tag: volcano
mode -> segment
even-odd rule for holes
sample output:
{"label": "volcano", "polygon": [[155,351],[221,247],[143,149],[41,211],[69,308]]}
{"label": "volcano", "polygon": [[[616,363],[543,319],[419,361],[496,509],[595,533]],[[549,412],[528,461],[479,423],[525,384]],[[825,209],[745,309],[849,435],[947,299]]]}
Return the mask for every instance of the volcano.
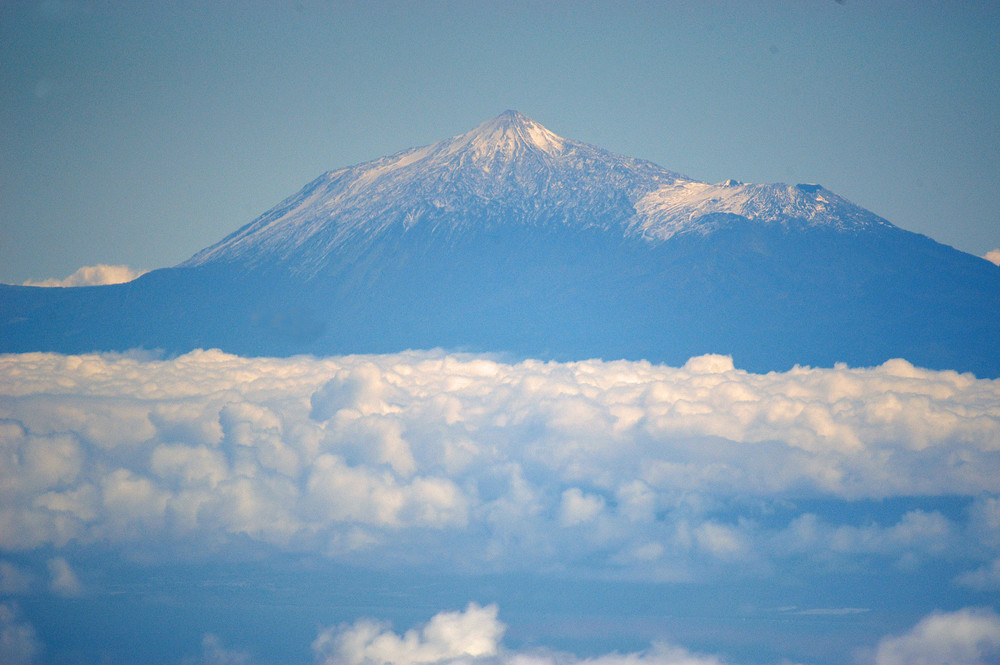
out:
{"label": "volcano", "polygon": [[460,136],[324,174],[249,224],[177,266],[154,271],[123,285],[64,288],[0,286],[0,352],[51,351],[70,353],[156,349],[174,355],[198,348],[216,348],[243,355],[380,353],[432,348],[542,359],[638,359],[676,365],[703,353],[723,353],[749,371],[785,370],[796,364],[872,366],[898,356],[924,367],[972,372],[981,377],[1000,377],[1000,267],[904,230],[817,184],[704,183],[650,163],[559,136],[516,111],[508,111]]}

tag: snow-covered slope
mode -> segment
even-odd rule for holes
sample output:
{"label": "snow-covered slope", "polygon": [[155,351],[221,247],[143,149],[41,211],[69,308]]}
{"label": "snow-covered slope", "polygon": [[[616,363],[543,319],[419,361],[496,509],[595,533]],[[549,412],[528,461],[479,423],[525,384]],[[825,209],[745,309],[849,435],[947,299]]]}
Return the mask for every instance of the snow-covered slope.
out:
{"label": "snow-covered slope", "polygon": [[292,271],[310,274],[319,270],[331,253],[348,248],[350,252],[373,238],[417,227],[443,234],[508,225],[536,226],[554,223],[578,227],[628,224],[637,201],[655,188],[687,179],[645,161],[618,156],[590,145],[559,137],[515,111],[508,111],[460,136],[358,165],[325,173],[294,195],[232,235],[192,257],[185,265],[192,266],[220,260],[250,264],[279,261]]}
{"label": "snow-covered slope", "polygon": [[296,274],[312,275],[321,270],[334,254],[345,252],[352,256],[373,239],[414,228],[446,235],[516,226],[618,229],[623,236],[636,235],[654,243],[684,232],[709,232],[719,224],[718,212],[762,222],[820,224],[846,230],[889,224],[885,220],[816,185],[748,185],[731,181],[717,185],[705,184],[642,160],[620,156],[588,144],[560,137],[516,111],[508,111],[464,134],[359,165],[328,172],[251,223],[181,265],[194,266],[219,261],[249,265],[277,262]]}
{"label": "snow-covered slope", "polygon": [[654,189],[636,202],[635,229],[640,230],[645,237],[658,240],[665,240],[677,234],[688,232],[708,233],[718,226],[717,213],[731,214],[762,223],[787,225],[818,226],[844,231],[856,231],[892,225],[887,221],[819,185],[811,184],[788,185],[784,184],[748,184],[731,180],[714,185],[688,180],[679,180]]}

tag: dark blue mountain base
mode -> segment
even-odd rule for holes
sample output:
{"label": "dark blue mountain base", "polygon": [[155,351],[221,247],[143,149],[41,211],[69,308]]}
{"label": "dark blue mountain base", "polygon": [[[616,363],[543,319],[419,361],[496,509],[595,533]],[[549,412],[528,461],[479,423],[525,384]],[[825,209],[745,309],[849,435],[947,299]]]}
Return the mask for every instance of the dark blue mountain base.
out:
{"label": "dark blue mountain base", "polygon": [[702,353],[732,354],[737,367],[756,372],[787,370],[795,364],[871,366],[899,356],[921,367],[972,372],[979,377],[1000,377],[1000,267],[892,226],[860,234],[827,229],[764,225],[733,215],[719,215],[718,229],[709,234],[689,233],[656,244],[597,227],[574,229],[558,225],[536,228],[519,225],[458,233],[428,231],[424,225],[390,233],[354,252],[331,255],[322,270],[305,279],[276,265],[251,267],[221,262],[159,270],[123,285],[61,289],[0,286],[0,351],[53,351],[69,353],[158,349],[172,355],[198,348],[217,348],[240,355],[262,355],[382,353],[432,348],[567,361],[587,358],[644,360],[675,365]]}

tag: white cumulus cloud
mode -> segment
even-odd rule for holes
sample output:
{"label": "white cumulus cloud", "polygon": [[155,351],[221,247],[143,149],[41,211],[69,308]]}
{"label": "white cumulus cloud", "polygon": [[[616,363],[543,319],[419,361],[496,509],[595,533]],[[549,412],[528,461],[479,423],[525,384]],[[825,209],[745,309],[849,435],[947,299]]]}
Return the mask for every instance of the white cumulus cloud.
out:
{"label": "white cumulus cloud", "polygon": [[996,249],[988,251],[983,258],[999,266],[1000,266],[1000,249]]}
{"label": "white cumulus cloud", "polygon": [[325,665],[413,665],[435,663],[498,665],[725,665],[717,656],[696,654],[681,647],[662,642],[655,643],[648,651],[624,654],[613,653],[591,658],[578,658],[572,655],[545,651],[512,651],[504,649],[501,643],[506,627],[498,618],[497,605],[483,607],[471,602],[463,612],[446,611],[438,613],[424,626],[398,635],[386,624],[364,618],[352,624],[333,627],[322,630],[312,645],[318,663]]}
{"label": "white cumulus cloud", "polygon": [[141,276],[148,271],[135,270],[126,265],[114,265],[98,264],[98,265],[82,267],[64,279],[51,278],[40,280],[29,280],[24,282],[23,286],[50,287],[72,287],[106,285],[123,283],[131,281]]}
{"label": "white cumulus cloud", "polygon": [[[515,650],[505,648],[501,642],[507,626],[499,620],[497,605],[483,607],[471,602],[464,611],[442,611],[424,625],[401,634],[394,632],[389,624],[369,619],[322,629],[312,645],[318,663],[325,665],[413,665],[435,663],[448,663],[468,665],[725,665],[728,661],[718,655],[698,653],[665,641],[656,641],[647,650],[628,653],[611,653],[583,658],[542,648]],[[989,608],[965,608],[952,612],[936,612],[925,617],[905,634],[886,636],[876,642],[871,653],[875,665],[988,665],[1000,659],[1000,617]],[[796,613],[828,616],[862,614],[870,611],[865,608],[838,608],[800,611]],[[867,649],[867,644],[844,645],[844,652]]]}
{"label": "white cumulus cloud", "polygon": [[322,663],[333,665],[355,665],[372,664],[411,665],[455,660],[459,658],[483,658],[497,654],[500,640],[507,627],[497,619],[498,611],[496,604],[483,607],[471,602],[463,612],[438,612],[421,630],[413,629],[400,636],[383,624],[368,620],[361,620],[352,625],[326,629],[321,632],[313,644],[313,649]]}
{"label": "white cumulus cloud", "polygon": [[878,644],[875,661],[876,665],[941,665],[945,663],[956,665],[987,665],[1000,662],[1000,617],[992,609],[973,609],[967,608],[949,613],[935,613],[921,620],[915,627],[905,634],[885,638]]}
{"label": "white cumulus cloud", "polygon": [[[897,359],[873,368],[802,369],[758,375],[738,370],[726,356],[702,356],[677,369],[641,362],[503,363],[491,358],[429,352],[347,357],[240,358],[217,351],[197,351],[169,360],[110,354],[73,356],[39,353],[0,356],[0,552],[78,545],[143,547],[153,557],[175,541],[212,553],[238,540],[362,564],[377,553],[382,561],[451,566],[470,571],[580,567],[651,579],[689,579],[726,566],[749,570],[799,556],[957,561],[969,572],[1000,558],[1000,382],[947,371],[928,371]],[[793,510],[798,497],[823,499],[820,505],[936,496],[965,497],[967,509],[941,512],[926,502],[880,520],[851,521],[838,510]],[[786,508],[767,520],[756,519],[747,509],[760,505]]]}

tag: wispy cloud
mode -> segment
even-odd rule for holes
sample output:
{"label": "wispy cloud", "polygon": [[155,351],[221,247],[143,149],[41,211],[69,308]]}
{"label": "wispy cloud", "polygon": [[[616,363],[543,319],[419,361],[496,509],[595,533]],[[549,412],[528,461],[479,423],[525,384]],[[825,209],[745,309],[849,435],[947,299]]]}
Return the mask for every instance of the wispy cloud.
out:
{"label": "wispy cloud", "polygon": [[0,594],[18,595],[28,592],[32,585],[33,581],[33,575],[16,564],[6,561],[0,560]]}
{"label": "wispy cloud", "polygon": [[978,590],[989,591],[1000,591],[1000,557],[981,567],[964,573],[957,577],[956,581],[958,584]]}
{"label": "wispy cloud", "polygon": [[83,592],[83,586],[79,580],[75,572],[65,558],[61,557],[54,557],[48,561],[48,567],[51,578],[49,588],[56,594],[69,597],[78,596]]}
{"label": "wispy cloud", "polygon": [[33,626],[23,618],[20,608],[16,605],[7,603],[0,603],[0,661],[7,665],[29,665],[41,651],[42,646],[38,639],[37,634]]}

